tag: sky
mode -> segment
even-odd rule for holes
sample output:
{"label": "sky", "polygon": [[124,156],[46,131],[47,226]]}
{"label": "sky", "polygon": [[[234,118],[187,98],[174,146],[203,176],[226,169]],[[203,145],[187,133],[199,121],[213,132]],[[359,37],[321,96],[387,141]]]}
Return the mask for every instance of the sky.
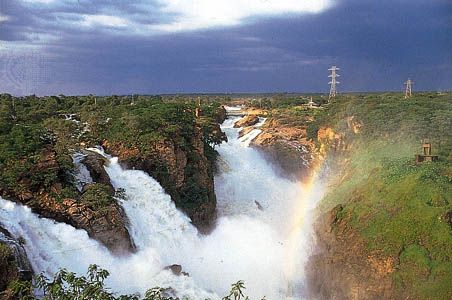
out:
{"label": "sky", "polygon": [[414,81],[414,90],[452,90],[452,1],[446,0],[193,0],[0,0],[0,92],[21,95],[95,94],[99,95],[122,94],[269,92],[329,92],[328,68],[333,65],[340,67],[339,91],[402,91],[404,82],[409,78]]}

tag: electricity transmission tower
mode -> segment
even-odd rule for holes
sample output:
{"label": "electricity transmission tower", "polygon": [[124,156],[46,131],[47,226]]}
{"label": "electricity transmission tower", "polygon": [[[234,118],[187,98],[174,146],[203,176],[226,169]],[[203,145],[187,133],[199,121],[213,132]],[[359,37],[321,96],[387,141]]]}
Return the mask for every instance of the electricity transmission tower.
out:
{"label": "electricity transmission tower", "polygon": [[412,86],[414,82],[410,79],[409,79],[404,83],[406,87],[405,92],[405,99],[410,98],[412,95]]}
{"label": "electricity transmission tower", "polygon": [[329,99],[336,97],[337,94],[336,85],[340,83],[340,82],[335,79],[340,76],[340,75],[335,72],[341,69],[335,66],[333,66],[329,69],[327,70],[331,71],[331,75],[327,76],[331,78],[331,80],[329,83],[331,86],[329,95]]}

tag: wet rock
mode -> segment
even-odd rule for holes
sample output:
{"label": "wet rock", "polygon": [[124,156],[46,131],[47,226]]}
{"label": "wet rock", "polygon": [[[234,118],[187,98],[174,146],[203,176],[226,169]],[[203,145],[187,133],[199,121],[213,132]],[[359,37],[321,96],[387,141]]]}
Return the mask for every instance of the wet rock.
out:
{"label": "wet rock", "polygon": [[196,126],[194,132],[189,141],[189,145],[182,147],[173,141],[169,140],[157,141],[149,147],[150,152],[143,157],[139,151],[134,151],[121,144],[111,144],[107,141],[103,143],[103,147],[114,156],[118,156],[121,164],[130,169],[137,169],[145,171],[159,182],[175,203],[177,207],[186,213],[200,232],[206,233],[212,228],[216,215],[216,198],[214,190],[213,170],[214,168],[212,162],[207,157],[204,151],[204,143],[201,129]]}
{"label": "wet rock", "polygon": [[270,143],[262,145],[255,140],[253,140],[252,145],[256,148],[263,154],[267,161],[271,163],[276,171],[282,176],[290,179],[299,180],[308,175],[310,166],[313,160],[314,156],[311,152],[311,150],[304,145],[298,142],[293,142],[282,139],[275,139]]}
{"label": "wet rock", "polygon": [[36,205],[32,206],[32,210],[45,217],[69,224],[77,228],[86,230],[89,236],[105,245],[113,254],[120,255],[124,255],[134,251],[134,247],[127,229],[127,218],[122,208],[115,202],[111,203],[104,207],[96,209],[84,203],[80,203],[74,199],[64,199],[60,202],[47,195],[40,200]]}
{"label": "wet rock", "polygon": [[[102,243],[115,254],[124,254],[134,250],[126,225],[127,219],[122,209],[116,201],[112,201],[101,207],[94,207],[81,201],[86,192],[100,184],[98,183],[90,184],[86,185],[83,194],[74,195],[74,199],[70,198],[62,198],[62,191],[64,186],[68,184],[63,179],[64,170],[60,166],[57,160],[55,152],[49,147],[44,149],[41,155],[41,160],[32,167],[29,173],[25,174],[20,183],[23,188],[23,192],[15,193],[14,191],[2,190],[0,195],[6,199],[16,201],[29,206],[33,212],[45,217],[74,226],[76,228],[86,230],[90,237],[97,240]],[[107,173],[103,167],[105,159],[100,155],[91,153],[88,155],[87,163],[95,174],[97,180],[102,182],[108,197],[113,197],[114,191]],[[50,187],[42,185],[37,187],[31,179],[29,175],[42,173],[45,174],[50,172],[58,175],[58,179]]]}
{"label": "wet rock", "polygon": [[189,276],[189,273],[185,272],[182,271],[182,266],[177,264],[173,264],[173,265],[168,266],[163,269],[167,270],[171,270],[174,275],[178,276],[182,275],[185,276]]}
{"label": "wet rock", "polygon": [[182,269],[181,265],[175,264],[168,266],[163,269],[167,270],[171,270],[173,274],[178,276],[181,275]]}
{"label": "wet rock", "polygon": [[264,210],[262,206],[258,201],[254,201],[258,209],[262,211]]}
{"label": "wet rock", "polygon": [[240,130],[239,133],[239,137],[242,137],[247,134],[251,132],[254,128],[255,127],[249,126],[251,127],[246,127]]}
{"label": "wet rock", "polygon": [[388,257],[377,251],[368,251],[366,244],[349,226],[351,216],[342,205],[338,205],[329,212],[320,216],[315,224],[316,240],[316,251],[309,259],[306,268],[309,298],[318,299],[408,299],[403,295],[395,295],[392,280],[396,260],[392,257]]}
{"label": "wet rock", "polygon": [[107,159],[101,155],[92,151],[84,150],[83,153],[85,156],[81,162],[85,165],[89,172],[93,181],[97,183],[101,183],[110,187],[113,192],[114,190],[109,177],[106,171],[105,172],[104,164],[108,163]]}
{"label": "wet rock", "polygon": [[262,132],[251,142],[252,146],[257,148],[273,166],[276,171],[282,176],[291,179],[299,180],[309,174],[309,169],[316,156],[315,143],[307,139],[305,126],[285,124],[281,124],[278,120],[271,118],[265,122],[261,128]]}
{"label": "wet rock", "polygon": [[258,123],[259,122],[259,118],[255,115],[249,115],[239,120],[234,124],[234,128],[245,127],[252,126]]}
{"label": "wet rock", "polygon": [[0,299],[12,299],[14,298],[9,298],[11,293],[8,289],[8,285],[15,280],[31,281],[33,273],[33,271],[26,255],[25,250],[20,242],[16,240],[4,229],[0,227]]}

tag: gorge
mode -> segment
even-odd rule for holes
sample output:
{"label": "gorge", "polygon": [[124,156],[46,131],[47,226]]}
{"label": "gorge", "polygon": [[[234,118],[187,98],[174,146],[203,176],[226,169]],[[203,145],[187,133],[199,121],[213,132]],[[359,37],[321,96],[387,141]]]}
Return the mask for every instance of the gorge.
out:
{"label": "gorge", "polygon": [[[69,225],[40,218],[24,206],[1,199],[0,221],[11,234],[24,239],[24,246],[35,271],[50,275],[63,267],[81,274],[93,263],[109,270],[112,274],[107,283],[113,290],[123,293],[143,292],[151,286],[171,287],[175,296],[193,299],[217,298],[227,293],[230,284],[240,279],[244,280],[253,298],[266,296],[270,299],[292,298],[299,299],[305,292],[303,266],[310,252],[310,224],[308,215],[322,195],[320,185],[305,188],[299,183],[278,176],[258,151],[248,145],[260,132],[258,128],[265,122],[264,118],[252,131],[238,139],[238,129],[233,128],[233,124],[241,118],[233,118],[225,121],[221,128],[227,133],[229,142],[218,146],[220,164],[215,180],[218,218],[214,229],[207,235],[200,235],[187,216],[178,210],[158,182],[143,171],[122,169],[117,158],[108,156],[108,163],[105,167],[114,189],[123,189],[125,195],[119,202],[128,220],[127,228],[136,249],[135,253],[125,256],[115,257],[100,243],[88,237],[85,231],[75,229]],[[179,264],[188,275],[175,275],[164,267],[175,264]]]}
{"label": "gorge", "polygon": [[[4,122],[0,160],[0,226],[2,230],[0,266],[4,266],[5,288],[16,279],[29,280],[31,271],[13,251],[25,253],[35,274],[43,273],[50,278],[62,267],[83,276],[92,263],[111,272],[105,285],[117,294],[141,294],[155,286],[165,288],[165,296],[183,299],[220,299],[229,292],[231,283],[243,280],[250,299],[396,299],[400,298],[441,299],[449,299],[451,223],[451,178],[449,168],[451,132],[447,131],[451,101],[448,95],[422,94],[407,102],[395,95],[347,96],[318,108],[307,107],[301,98],[277,99],[264,105],[245,99],[197,104],[158,98],[135,100],[133,105],[121,98],[104,98],[102,107],[82,98],[21,99],[21,105],[9,105],[10,98],[3,96],[0,116]],[[418,138],[430,136],[440,157],[437,163],[415,164],[412,158],[418,146]],[[234,105],[243,105],[241,117]],[[40,109],[55,104],[58,110]],[[225,108],[234,112],[227,119]]]}

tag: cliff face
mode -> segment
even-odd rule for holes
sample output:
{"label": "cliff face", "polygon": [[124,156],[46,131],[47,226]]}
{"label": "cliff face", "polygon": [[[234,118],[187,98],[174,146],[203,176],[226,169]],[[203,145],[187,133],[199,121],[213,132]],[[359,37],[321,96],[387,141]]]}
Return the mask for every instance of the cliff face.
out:
{"label": "cliff face", "polygon": [[30,265],[23,247],[19,242],[13,239],[7,231],[0,227],[0,299],[15,299],[12,294],[12,292],[9,288],[9,285],[16,280],[27,281],[31,281],[33,272]]}
{"label": "cliff face", "polygon": [[[4,198],[14,200],[28,206],[36,213],[42,216],[72,225],[77,228],[86,230],[89,236],[99,241],[109,248],[114,254],[122,254],[134,250],[131,241],[126,225],[126,218],[120,206],[114,201],[110,202],[107,206],[102,209],[98,209],[89,203],[81,201],[88,188],[81,194],[65,195],[63,188],[64,184],[63,179],[65,175],[61,174],[63,171],[56,158],[56,153],[52,148],[48,147],[43,151],[40,161],[32,168],[28,174],[23,174],[21,181],[22,191],[18,193],[6,190],[1,190],[0,193]],[[49,188],[41,184],[33,184],[32,175],[49,174],[49,173],[58,174],[58,175]],[[113,189],[108,192],[113,194]]]}
{"label": "cliff face", "polygon": [[[427,136],[442,123],[424,110],[409,111],[410,118],[396,117],[388,118],[387,114],[404,114],[406,110],[397,110],[398,105],[406,105],[403,101],[393,103],[386,99],[364,103],[354,103],[352,116],[349,110],[343,108],[347,103],[340,102],[332,103],[342,109],[329,106],[323,120],[316,125],[318,152],[328,164],[329,176],[328,188],[318,208],[320,215],[315,224],[317,251],[309,260],[307,271],[311,297],[321,299],[452,299],[452,276],[451,249],[452,239],[450,223],[450,206],[452,193],[450,163],[446,157],[434,163],[416,164],[413,158],[422,136]],[[440,141],[446,145],[450,139],[450,134],[443,132]],[[427,119],[426,125],[418,125],[419,120]],[[415,105],[427,105],[425,100]],[[402,128],[411,128],[407,132]],[[445,147],[437,143],[438,148]]]}
{"label": "cliff face", "polygon": [[[306,267],[308,276],[308,286],[311,297],[321,299],[395,299],[404,295],[398,294],[396,298],[392,277],[396,264],[395,259],[378,251],[370,251],[366,246],[366,242],[352,225],[352,214],[344,211],[344,207],[341,203],[327,212],[320,215],[315,222],[316,244],[316,252],[310,258]],[[349,118],[345,132],[338,132],[330,127],[320,127],[317,132],[317,153],[319,160],[327,161],[331,171],[338,176],[333,176],[331,188],[347,182],[350,178],[350,159],[349,155],[352,148],[352,140],[347,140],[346,135],[351,134],[358,134],[362,124],[358,122],[353,122],[353,118]],[[357,194],[355,201],[359,201]],[[335,193],[332,189],[329,193]],[[343,199],[344,203],[348,199]]]}
{"label": "cliff face", "polygon": [[[397,259],[377,251],[369,251],[364,240],[356,229],[351,226],[351,214],[344,215],[343,207],[339,205],[323,214],[316,220],[315,229],[317,239],[316,252],[310,259],[306,267],[308,276],[308,284],[310,296],[315,299],[392,299],[405,296],[394,288],[393,277],[397,263]],[[253,140],[252,145],[259,148],[266,157],[281,169],[287,176],[299,179],[309,174],[310,168],[321,161],[328,161],[329,166],[339,174],[335,180],[335,184],[345,183],[350,176],[341,171],[348,169],[350,162],[350,153],[353,148],[353,136],[359,133],[363,125],[353,117],[347,118],[344,132],[340,132],[331,127],[323,126],[318,128],[315,139],[311,140],[307,138],[307,126],[311,120],[305,119],[306,123],[281,122],[282,117],[277,118],[271,117],[262,127],[262,133]],[[245,127],[240,134],[246,134],[252,127]]]}
{"label": "cliff face", "polygon": [[[252,142],[252,146],[262,150],[262,152],[270,162],[273,162],[277,169],[279,169],[283,175],[290,178],[299,179],[305,177],[309,172],[309,168],[314,162],[316,158],[316,151],[315,144],[307,138],[305,126],[294,126],[282,123],[277,119],[271,118],[266,121],[262,127],[262,133],[257,136]],[[243,129],[246,133],[247,128]]]}
{"label": "cliff face", "polygon": [[315,299],[403,299],[402,295],[396,295],[392,280],[392,275],[395,270],[396,261],[392,257],[388,257],[377,252],[369,252],[366,248],[365,243],[356,231],[348,225],[351,215],[339,216],[343,211],[343,207],[339,205],[329,212],[319,217],[316,223],[317,251],[310,259],[306,268],[308,272],[308,284],[310,296]]}
{"label": "cliff face", "polygon": [[127,168],[133,168],[145,171],[158,181],[173,200],[178,208],[184,211],[190,218],[195,226],[201,231],[207,231],[215,219],[216,198],[214,192],[213,169],[213,163],[207,158],[203,140],[201,128],[195,128],[195,132],[191,137],[188,145],[182,147],[172,140],[157,141],[151,145],[151,151],[145,154],[141,153],[136,149],[130,149],[121,144],[112,144],[107,141],[103,142],[103,147],[111,154],[119,157],[119,161]]}

